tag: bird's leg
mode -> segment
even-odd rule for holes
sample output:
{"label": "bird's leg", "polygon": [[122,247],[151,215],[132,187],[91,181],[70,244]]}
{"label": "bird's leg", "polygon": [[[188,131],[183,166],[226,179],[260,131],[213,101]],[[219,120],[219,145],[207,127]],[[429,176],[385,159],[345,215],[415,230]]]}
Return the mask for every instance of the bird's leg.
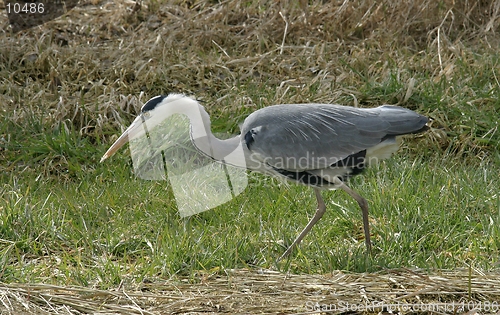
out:
{"label": "bird's leg", "polygon": [[350,188],[342,181],[336,176],[335,183],[338,187],[344,191],[357,201],[362,211],[364,228],[365,237],[365,241],[368,253],[371,253],[371,243],[370,232],[368,212],[368,204],[366,200],[360,195],[355,191]]}
{"label": "bird's leg", "polygon": [[299,235],[278,260],[279,261],[288,256],[307,234],[312,228],[315,224],[323,215],[326,211],[326,206],[323,200],[319,188],[313,188],[317,199],[318,205],[316,212],[313,217]]}

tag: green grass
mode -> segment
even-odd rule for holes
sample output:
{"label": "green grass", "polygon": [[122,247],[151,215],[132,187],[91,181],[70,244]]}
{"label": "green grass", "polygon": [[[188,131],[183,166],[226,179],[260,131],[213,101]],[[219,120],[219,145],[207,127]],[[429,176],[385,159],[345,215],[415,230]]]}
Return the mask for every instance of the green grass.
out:
{"label": "green grass", "polygon": [[[69,45],[58,45],[56,32],[48,26],[20,36],[15,46],[2,32],[0,51],[0,196],[0,282],[41,282],[114,288],[123,282],[132,284],[148,279],[195,275],[200,269],[217,271],[226,268],[270,268],[298,273],[326,273],[337,269],[360,272],[402,267],[430,269],[476,268],[482,270],[499,269],[500,223],[500,133],[497,126],[500,113],[499,53],[494,48],[497,35],[483,30],[480,21],[497,21],[490,16],[478,18],[485,8],[467,8],[467,19],[459,22],[465,15],[456,12],[454,22],[439,15],[461,7],[433,10],[432,0],[420,0],[418,14],[400,14],[401,10],[414,10],[403,2],[385,1],[380,10],[372,10],[372,1],[359,1],[348,10],[334,10],[335,4],[314,2],[309,11],[318,23],[302,24],[302,13],[297,5],[286,12],[290,26],[281,52],[284,24],[276,4],[231,1],[218,4],[200,0],[196,9],[186,9],[187,1],[166,6],[160,1],[145,1],[152,6],[134,14],[122,6],[113,13],[114,25],[123,25],[123,29],[110,29],[109,21],[91,14],[72,19],[86,34],[67,32]],[[315,197],[310,189],[250,173],[248,189],[228,203],[186,219],[180,219],[168,181],[145,181],[136,177],[126,149],[100,165],[98,160],[148,97],[173,91],[183,92],[200,98],[212,117],[213,132],[235,134],[244,118],[256,109],[278,103],[323,102],[365,106],[399,104],[431,117],[431,131],[410,139],[395,157],[353,179],[349,185],[369,200],[374,255],[366,256],[360,211],[356,203],[341,191],[323,192],[328,211],[291,257],[279,263],[275,261],[303,228],[315,211]],[[156,22],[148,22],[150,14],[165,23],[152,31]],[[182,14],[187,18],[163,21],[170,14]],[[442,26],[438,50],[435,28]],[[199,28],[209,23],[213,32]],[[96,38],[89,41],[87,31]]]}
{"label": "green grass", "polygon": [[[91,150],[94,157],[78,169],[69,167],[65,176],[39,173],[36,168],[17,172],[2,173],[0,226],[1,278],[8,282],[46,282],[113,287],[123,281],[134,282],[156,277],[167,278],[177,274],[189,275],[199,270],[222,268],[262,267],[302,273],[322,273],[339,269],[359,272],[401,267],[433,269],[447,269],[472,266],[486,270],[498,268],[500,240],[500,198],[498,194],[500,168],[498,163],[463,160],[449,156],[408,157],[403,153],[354,179],[350,184],[369,200],[374,253],[370,258],[366,256],[360,211],[355,202],[340,191],[323,192],[329,210],[290,258],[280,263],[275,262],[285,248],[279,244],[292,242],[314,212],[315,201],[311,190],[306,187],[285,184],[258,174],[251,174],[248,188],[231,202],[187,219],[180,219],[167,182],[142,181],[134,176],[127,155],[119,155],[103,164],[97,164],[97,152],[87,144],[82,150]],[[62,151],[66,137],[61,137],[57,140]],[[39,155],[39,146],[31,147]]]}

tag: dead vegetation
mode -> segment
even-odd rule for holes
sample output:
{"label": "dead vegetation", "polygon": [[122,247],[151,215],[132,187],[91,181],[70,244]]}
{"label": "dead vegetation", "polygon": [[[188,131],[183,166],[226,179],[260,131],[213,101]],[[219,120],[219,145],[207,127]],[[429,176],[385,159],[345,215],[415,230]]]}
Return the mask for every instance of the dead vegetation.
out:
{"label": "dead vegetation", "polygon": [[182,278],[177,281],[142,283],[136,288],[119,288],[109,291],[78,287],[65,287],[42,284],[0,284],[0,301],[5,308],[0,314],[109,314],[216,314],[220,313],[237,314],[321,314],[359,313],[378,314],[385,313],[408,314],[416,313],[457,314],[496,313],[499,309],[500,285],[497,274],[479,274],[472,270],[444,271],[431,275],[416,271],[398,269],[372,274],[349,274],[338,271],[325,275],[289,275],[271,271],[227,270],[210,274],[199,274],[199,278]]}
{"label": "dead vegetation", "polygon": [[[210,1],[170,1],[165,3],[153,1],[83,1],[65,16],[41,26],[16,34],[10,34],[5,12],[2,17],[0,73],[2,77],[1,107],[11,122],[27,121],[29,116],[42,116],[45,125],[77,130],[84,136],[94,138],[115,130],[137,112],[144,100],[153,95],[175,91],[193,95],[206,101],[213,110],[239,114],[238,120],[254,108],[282,102],[338,102],[353,105],[401,104],[434,115],[439,127],[448,128],[454,117],[443,117],[431,96],[426,96],[427,82],[452,81],[461,75],[457,63],[468,63],[472,71],[485,71],[476,55],[483,51],[497,47],[500,1],[346,1],[316,1],[225,1],[218,3]],[[460,102],[448,86],[441,101],[449,103]],[[472,137],[481,137],[494,131],[486,126],[476,134],[470,134],[470,130],[458,130]],[[483,98],[477,105],[490,110],[493,105]],[[382,90],[374,93],[374,87]]]}

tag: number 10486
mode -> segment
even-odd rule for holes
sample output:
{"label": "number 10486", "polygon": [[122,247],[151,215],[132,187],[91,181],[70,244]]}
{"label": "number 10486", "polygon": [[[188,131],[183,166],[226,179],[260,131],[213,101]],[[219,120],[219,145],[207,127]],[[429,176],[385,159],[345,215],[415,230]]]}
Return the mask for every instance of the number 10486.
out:
{"label": "number 10486", "polygon": [[7,13],[23,14],[27,14],[29,13],[33,14],[40,13],[38,14],[44,13],[44,3],[7,3],[6,6]]}

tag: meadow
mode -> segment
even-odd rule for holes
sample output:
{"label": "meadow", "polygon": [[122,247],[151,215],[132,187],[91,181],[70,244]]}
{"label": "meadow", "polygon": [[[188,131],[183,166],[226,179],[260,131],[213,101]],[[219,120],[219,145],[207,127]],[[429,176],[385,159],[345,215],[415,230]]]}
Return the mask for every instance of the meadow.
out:
{"label": "meadow", "polygon": [[[157,0],[109,2],[86,0],[62,17],[38,27],[14,34],[9,29],[6,13],[0,14],[0,248],[0,282],[6,284],[39,284],[108,290],[182,279],[194,284],[202,282],[205,274],[224,276],[226,270],[272,270],[283,274],[314,275],[334,274],[375,275],[388,270],[411,270],[429,274],[465,270],[467,275],[497,274],[500,261],[500,134],[498,123],[500,115],[500,53],[500,1],[302,1],[165,1]],[[277,259],[314,214],[315,201],[312,189],[249,173],[249,185],[243,193],[224,205],[188,218],[180,218],[168,181],[145,181],[135,177],[127,148],[101,164],[100,157],[135,117],[143,103],[151,97],[173,91],[191,95],[202,101],[211,118],[214,133],[238,134],[238,124],[254,110],[274,104],[311,102],[367,107],[389,104],[407,107],[431,118],[427,133],[407,137],[399,153],[350,181],[350,185],[369,201],[373,254],[366,255],[361,214],[357,204],[341,191],[323,192],[328,211],[290,257],[278,263]],[[480,291],[474,295],[470,282],[463,293],[471,300],[487,299]],[[489,297],[500,297],[500,282],[493,282]]]}

